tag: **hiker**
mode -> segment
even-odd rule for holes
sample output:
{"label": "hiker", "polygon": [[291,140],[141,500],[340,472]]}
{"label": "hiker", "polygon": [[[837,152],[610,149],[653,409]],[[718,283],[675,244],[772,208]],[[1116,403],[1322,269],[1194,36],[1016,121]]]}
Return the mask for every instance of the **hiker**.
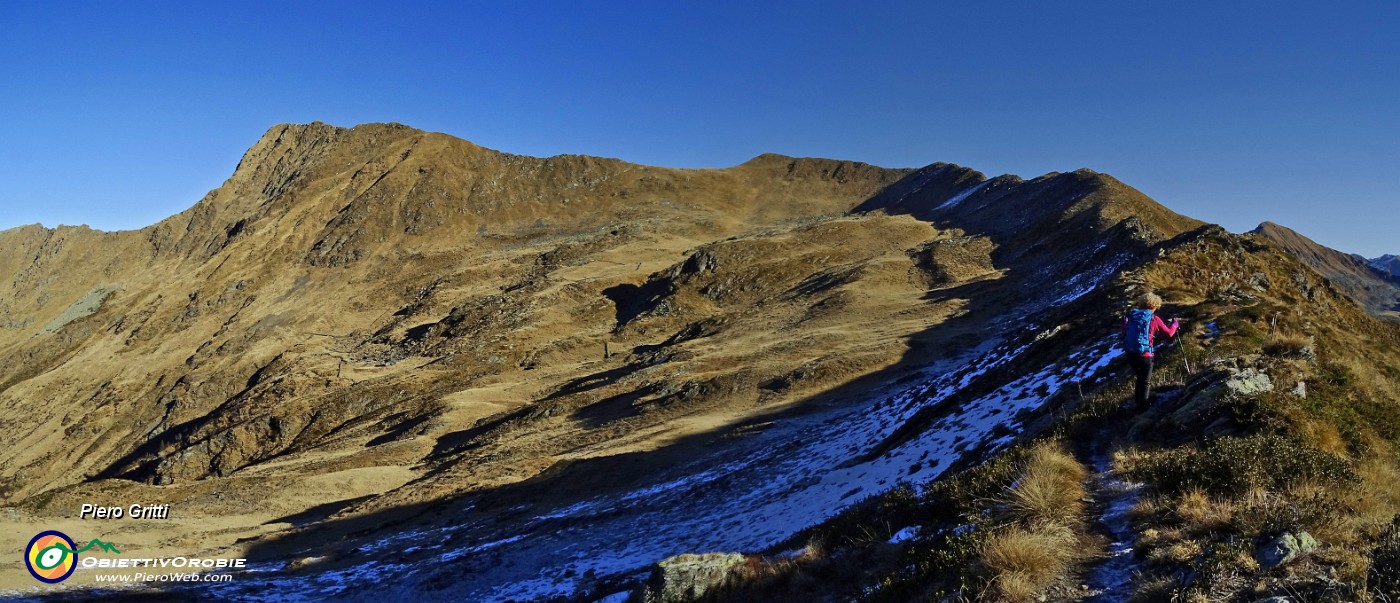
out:
{"label": "hiker", "polygon": [[1149,394],[1149,383],[1153,367],[1154,354],[1153,341],[1155,334],[1162,333],[1169,338],[1176,336],[1180,322],[1174,318],[1169,326],[1155,313],[1162,306],[1162,300],[1158,295],[1149,292],[1144,294],[1139,300],[1137,309],[1132,310],[1125,318],[1122,329],[1123,347],[1136,376],[1136,383],[1134,399],[1136,408],[1141,409],[1147,407]]}

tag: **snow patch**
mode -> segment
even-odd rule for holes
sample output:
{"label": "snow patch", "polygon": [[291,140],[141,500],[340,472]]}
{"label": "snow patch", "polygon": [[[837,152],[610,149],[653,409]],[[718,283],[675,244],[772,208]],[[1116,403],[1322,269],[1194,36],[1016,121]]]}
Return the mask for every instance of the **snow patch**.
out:
{"label": "snow patch", "polygon": [[1142,485],[1127,481],[1110,470],[1107,457],[1101,454],[1096,457],[1094,463],[1100,482],[1098,491],[1109,498],[1099,518],[1100,523],[1107,528],[1113,539],[1108,548],[1108,556],[1091,570],[1088,578],[1091,594],[1089,601],[1105,603],[1127,603],[1133,595],[1132,582],[1136,569],[1133,544],[1134,536],[1129,515],[1132,508],[1138,501]]}
{"label": "snow patch", "polygon": [[910,526],[902,529],[895,533],[888,541],[891,544],[899,544],[914,539],[916,536],[918,531],[917,527]]}
{"label": "snow patch", "polygon": [[935,208],[939,210],[946,209],[954,207],[989,184],[991,180],[986,180],[961,191],[954,195]]}

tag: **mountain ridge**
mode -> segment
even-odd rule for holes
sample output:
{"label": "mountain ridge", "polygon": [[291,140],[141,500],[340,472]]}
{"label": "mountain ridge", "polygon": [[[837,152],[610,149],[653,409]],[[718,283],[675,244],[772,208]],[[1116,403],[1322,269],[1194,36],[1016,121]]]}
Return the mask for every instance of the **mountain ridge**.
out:
{"label": "mountain ridge", "polygon": [[[170,406],[149,430],[184,439],[193,435],[170,428],[206,413],[211,402],[238,396],[286,355],[257,342],[292,342],[292,330],[338,333],[325,317],[288,306],[288,297],[308,288],[331,305],[325,309],[372,323],[365,300],[331,301],[342,295],[306,271],[343,269],[362,261],[373,263],[359,279],[379,277],[393,262],[414,261],[426,275],[447,268],[457,249],[504,249],[561,229],[589,237],[639,217],[636,200],[658,209],[671,204],[684,217],[653,227],[668,236],[719,240],[745,230],[770,227],[792,215],[909,214],[952,234],[986,241],[987,249],[967,258],[986,266],[1021,264],[1045,282],[1068,282],[1124,261],[1126,249],[1139,249],[1203,225],[1165,208],[1109,176],[1087,170],[1050,174],[1027,181],[1015,176],[987,177],[969,168],[939,162],[912,172],[832,160],[803,160],[768,154],[730,169],[697,171],[646,167],[577,155],[538,159],[499,153],[446,135],[423,132],[394,123],[346,128],[315,124],[273,126],[249,149],[228,181],[187,210],[141,230],[106,233],[78,228],[57,228],[28,252],[6,256],[44,258],[11,281],[12,300],[29,299],[47,310],[25,323],[34,326],[54,322],[66,303],[40,303],[56,297],[76,301],[98,290],[119,289],[104,306],[145,305],[144,311],[107,317],[119,334],[134,320],[186,330],[207,311],[225,316],[195,351],[178,355],[187,377],[214,370],[193,392],[186,384],[162,394],[146,393]],[[166,283],[131,283],[152,270],[176,270],[192,277],[175,296],[157,293]],[[137,326],[122,348],[154,344],[173,331]],[[66,241],[101,246],[96,255],[113,257],[105,266],[77,260]],[[384,336],[398,329],[425,328],[395,321],[370,327]],[[113,476],[135,471],[138,465],[119,462],[97,471]],[[432,289],[435,278],[416,285],[400,285],[398,296]],[[689,192],[737,185],[740,197]],[[1093,242],[1097,234],[1123,228],[1120,243]],[[935,244],[919,254],[942,258],[946,244]],[[277,429],[262,424],[248,434],[260,438]],[[635,178],[633,185],[614,183],[621,172]],[[23,349],[35,344],[13,341],[0,348]],[[512,186],[500,181],[523,178],[529,184]],[[231,336],[241,323],[251,336]],[[45,350],[54,362],[62,362],[61,352]],[[66,268],[60,288],[53,271]],[[980,267],[972,274],[995,275],[995,271]],[[213,399],[191,407],[190,397]],[[1009,217],[1002,208],[1008,203],[1018,207]],[[795,193],[785,181],[803,182]],[[428,333],[455,332],[443,325]],[[954,206],[941,206],[965,192]],[[506,178],[485,176],[501,169]],[[684,274],[678,263],[669,273]]]}
{"label": "mountain ridge", "polygon": [[[914,170],[766,154],[726,169],[672,169],[578,155],[535,158],[493,151],[456,138],[388,123],[344,128],[317,124],[273,126],[250,148],[228,180],[186,210],[136,232],[27,227],[0,232],[0,443],[0,500],[36,525],[58,521],[78,500],[139,499],[202,510],[176,525],[202,546],[245,553],[300,581],[293,559],[322,556],[327,570],[358,567],[365,558],[327,548],[347,540],[373,547],[425,530],[507,556],[502,566],[463,565],[477,596],[522,591],[536,571],[554,572],[553,593],[580,585],[557,576],[627,571],[700,541],[766,548],[845,507],[854,492],[875,492],[897,479],[924,479],[978,465],[1080,403],[1062,386],[1110,381],[1112,324],[1099,324],[1147,281],[1137,273],[1163,256],[1227,258],[1208,272],[1213,282],[1249,278],[1242,259],[1270,252],[1161,205],[1109,175],[1082,169],[1025,179],[940,162]],[[702,485],[743,483],[754,502],[744,530],[718,533],[664,491],[723,500]],[[1278,295],[1346,313],[1347,301],[1313,273],[1274,279]],[[589,568],[536,553],[567,544],[548,540],[556,526],[588,532],[589,553],[614,560]],[[650,526],[690,526],[623,555],[601,534],[644,517]],[[436,575],[401,585],[406,600],[452,579]],[[1177,304],[1198,295],[1189,282],[1163,292]],[[784,450],[812,453],[815,465],[792,467]],[[421,546],[414,563],[449,553]]]}
{"label": "mountain ridge", "polygon": [[1286,227],[1267,221],[1249,233],[1270,240],[1329,278],[1332,282],[1346,291],[1348,295],[1376,314],[1393,318],[1400,318],[1396,311],[1400,306],[1400,285],[1384,276],[1364,259],[1325,247]]}

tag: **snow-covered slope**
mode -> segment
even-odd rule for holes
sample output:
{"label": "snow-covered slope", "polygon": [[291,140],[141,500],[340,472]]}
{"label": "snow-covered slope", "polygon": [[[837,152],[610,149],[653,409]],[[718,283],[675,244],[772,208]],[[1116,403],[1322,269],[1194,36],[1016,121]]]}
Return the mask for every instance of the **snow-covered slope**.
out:
{"label": "snow-covered slope", "polygon": [[[859,500],[904,482],[918,484],[937,477],[968,453],[987,454],[1010,444],[1020,431],[1017,413],[1036,408],[1066,385],[1095,380],[1118,352],[1106,339],[1001,385],[965,404],[947,409],[927,430],[870,461],[853,462],[923,408],[936,405],[982,383],[988,373],[1028,352],[1027,346],[997,345],[961,361],[929,368],[921,382],[871,398],[866,406],[813,417],[762,434],[743,448],[697,461],[648,485],[625,494],[584,500],[562,508],[551,509],[518,523],[488,526],[465,517],[462,525],[436,531],[403,533],[362,548],[364,555],[380,557],[353,567],[307,577],[261,580],[254,574],[219,587],[221,596],[278,595],[277,601],[317,600],[329,596],[354,600],[527,600],[587,591],[595,578],[635,575],[663,557],[693,551],[762,551]],[[435,590],[434,583],[455,582],[449,590]]]}

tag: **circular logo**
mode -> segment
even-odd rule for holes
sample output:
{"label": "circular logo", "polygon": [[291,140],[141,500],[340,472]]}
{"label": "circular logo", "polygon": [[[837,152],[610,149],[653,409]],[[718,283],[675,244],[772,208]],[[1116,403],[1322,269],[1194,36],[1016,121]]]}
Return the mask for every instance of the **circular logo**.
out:
{"label": "circular logo", "polygon": [[49,530],[38,534],[29,543],[25,550],[26,567],[35,578],[46,583],[58,583],[68,578],[76,568],[77,558],[75,543],[66,535],[60,532]]}

